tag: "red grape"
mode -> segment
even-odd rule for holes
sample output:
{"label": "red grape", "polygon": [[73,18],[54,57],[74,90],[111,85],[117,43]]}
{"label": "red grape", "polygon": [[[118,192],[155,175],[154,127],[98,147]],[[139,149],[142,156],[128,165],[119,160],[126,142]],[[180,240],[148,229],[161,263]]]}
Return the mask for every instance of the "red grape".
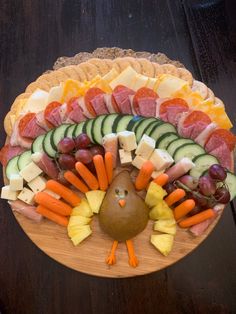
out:
{"label": "red grape", "polygon": [[82,162],[83,164],[87,164],[91,162],[93,158],[91,151],[88,149],[79,149],[75,154],[75,159],[78,161]]}
{"label": "red grape", "polygon": [[207,207],[208,203],[208,200],[205,198],[207,197],[205,197],[199,193],[195,194],[197,193],[190,193],[192,192],[188,193],[188,197],[194,200],[196,204],[196,206],[203,207]]}
{"label": "red grape", "polygon": [[65,169],[70,170],[74,168],[75,168],[76,159],[71,155],[67,154],[61,154],[59,157],[58,161],[62,169]]}
{"label": "red grape", "polygon": [[91,143],[91,141],[87,134],[83,133],[80,134],[80,135],[75,138],[75,142],[76,148],[87,148]]}
{"label": "red grape", "polygon": [[226,179],[227,174],[223,167],[221,165],[215,164],[211,166],[208,171],[209,175],[212,179],[223,181]]}
{"label": "red grape", "polygon": [[226,204],[230,201],[230,194],[228,190],[224,187],[219,187],[221,188],[217,188],[217,189],[214,196],[215,198],[219,203]]}
{"label": "red grape", "polygon": [[172,193],[175,189],[176,191],[176,188],[173,183],[169,183],[167,184],[163,187],[164,189],[167,193],[168,194]]}
{"label": "red grape", "polygon": [[94,174],[96,174],[96,171],[95,166],[93,162],[89,162],[91,163],[86,164],[87,168]]}
{"label": "red grape", "polygon": [[203,176],[199,178],[199,188],[201,193],[206,196],[209,196],[214,194],[216,190],[216,185],[214,181],[208,176]]}
{"label": "red grape", "polygon": [[197,188],[198,184],[198,179],[195,178],[189,175],[185,175],[178,179],[178,181],[179,181],[189,188],[189,189],[194,190]]}
{"label": "red grape", "polygon": [[92,146],[90,149],[90,150],[92,154],[92,156],[99,155],[105,156],[103,155],[105,155],[105,151],[103,147],[99,145],[94,145],[96,146]]}
{"label": "red grape", "polygon": [[64,137],[66,138],[61,139],[58,144],[57,147],[59,152],[64,153],[70,153],[75,147],[75,143],[73,139],[68,137]]}
{"label": "red grape", "polygon": [[58,177],[58,181],[62,184],[68,186],[71,184],[64,178],[64,172],[66,171],[60,171]]}
{"label": "red grape", "polygon": [[197,214],[203,210],[204,209],[200,206],[198,205],[194,207],[188,214],[188,216],[192,216],[196,214]]}

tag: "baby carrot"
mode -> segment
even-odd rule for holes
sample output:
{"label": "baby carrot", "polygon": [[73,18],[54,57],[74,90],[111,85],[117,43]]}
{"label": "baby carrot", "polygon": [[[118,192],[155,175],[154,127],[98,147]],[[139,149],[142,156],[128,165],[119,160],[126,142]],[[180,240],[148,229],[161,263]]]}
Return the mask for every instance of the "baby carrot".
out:
{"label": "baby carrot", "polygon": [[37,212],[48,219],[58,224],[63,226],[67,226],[69,221],[67,217],[63,216],[60,215],[53,212],[45,207],[41,205],[38,205],[36,209],[36,213]]}
{"label": "baby carrot", "polygon": [[166,202],[168,206],[170,206],[182,199],[186,194],[184,190],[179,188],[175,190],[171,193],[165,198],[165,202]]}
{"label": "baby carrot", "polygon": [[160,186],[164,186],[168,181],[168,177],[169,178],[167,174],[163,173],[161,174],[156,178],[152,181],[154,182]]}
{"label": "baby carrot", "polygon": [[77,162],[75,166],[76,169],[79,174],[91,190],[96,190],[100,187],[99,186],[98,182],[96,178],[84,164],[80,162]]}
{"label": "baby carrot", "polygon": [[105,163],[106,171],[109,185],[112,181],[113,175],[113,157],[111,153],[112,152],[106,152],[105,155]]}
{"label": "baby carrot", "polygon": [[187,200],[186,200],[176,207],[174,209],[174,216],[176,221],[183,217],[191,211],[195,206],[195,201],[193,199],[189,199]]}
{"label": "baby carrot", "polygon": [[142,166],[137,177],[135,182],[135,186],[137,190],[141,190],[145,188],[148,184],[151,177],[152,173],[154,170],[154,166],[152,162],[150,161],[146,161]]}
{"label": "baby carrot", "polygon": [[35,202],[45,207],[54,212],[63,216],[68,216],[71,214],[72,208],[67,204],[62,201],[56,199],[47,193],[45,192],[38,192],[35,196]]}
{"label": "baby carrot", "polygon": [[215,212],[211,209],[207,209],[195,215],[185,219],[178,223],[181,228],[187,228],[202,222],[206,220],[215,216]]}
{"label": "baby carrot", "polygon": [[93,158],[94,165],[96,170],[98,180],[100,188],[100,189],[104,191],[107,190],[108,186],[108,180],[105,165],[103,158],[101,155],[95,155]]}
{"label": "baby carrot", "polygon": [[64,200],[74,207],[75,206],[76,206],[79,204],[81,200],[76,193],[75,193],[71,190],[60,183],[54,180],[48,180],[46,183],[46,188],[56,193],[61,196]]}
{"label": "baby carrot", "polygon": [[70,172],[69,170],[64,173],[64,177],[69,183],[75,187],[80,191],[84,193],[88,192],[89,190],[87,186],[71,171]]}

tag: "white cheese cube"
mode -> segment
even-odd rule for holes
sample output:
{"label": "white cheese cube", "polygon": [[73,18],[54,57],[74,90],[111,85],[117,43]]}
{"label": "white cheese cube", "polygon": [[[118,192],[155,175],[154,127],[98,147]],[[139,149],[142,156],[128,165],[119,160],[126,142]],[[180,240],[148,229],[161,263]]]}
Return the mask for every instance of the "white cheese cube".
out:
{"label": "white cheese cube", "polygon": [[141,169],[142,166],[147,160],[143,158],[142,157],[137,155],[133,160],[132,163],[133,166],[139,169]]}
{"label": "white cheese cube", "polygon": [[35,193],[33,193],[30,189],[26,188],[23,188],[23,189],[20,193],[17,198],[28,204],[33,205],[34,203],[34,197]]}
{"label": "white cheese cube", "polygon": [[164,173],[165,170],[162,170],[158,171],[153,171],[153,172],[151,176],[154,180],[155,179],[160,175],[163,173]]}
{"label": "white cheese cube", "polygon": [[124,149],[120,149],[119,151],[120,161],[122,165],[127,165],[131,163],[132,161],[132,157],[131,152],[125,151]]}
{"label": "white cheese cube", "polygon": [[152,153],[155,148],[155,140],[145,134],[144,134],[141,139],[139,143],[135,152],[136,155],[140,156],[145,159],[148,160]]}
{"label": "white cheese cube", "polygon": [[134,132],[127,131],[123,131],[118,133],[119,144],[122,149],[129,152],[137,148],[136,137]]}
{"label": "white cheese cube", "polygon": [[1,192],[1,197],[2,199],[13,200],[13,201],[17,199],[18,192],[17,191],[13,191],[11,190],[9,185],[5,186],[3,186]]}
{"label": "white cheese cube", "polygon": [[24,168],[20,171],[20,175],[28,182],[32,181],[35,178],[42,173],[42,170],[33,162],[31,162]]}
{"label": "white cheese cube", "polygon": [[22,176],[21,176],[18,174],[12,174],[10,177],[10,189],[13,191],[18,191],[23,189],[23,180]]}
{"label": "white cheese cube", "polygon": [[159,171],[165,169],[167,169],[174,161],[173,159],[167,151],[160,149],[155,149],[150,158],[150,160],[153,164],[155,168],[155,170]]}
{"label": "white cheese cube", "polygon": [[60,199],[61,198],[60,195],[59,195],[56,193],[48,189],[46,189],[42,192],[44,192],[57,199]]}
{"label": "white cheese cube", "polygon": [[46,184],[47,180],[41,176],[38,176],[35,178],[29,182],[28,181],[28,185],[33,192],[35,193],[43,191],[46,187]]}

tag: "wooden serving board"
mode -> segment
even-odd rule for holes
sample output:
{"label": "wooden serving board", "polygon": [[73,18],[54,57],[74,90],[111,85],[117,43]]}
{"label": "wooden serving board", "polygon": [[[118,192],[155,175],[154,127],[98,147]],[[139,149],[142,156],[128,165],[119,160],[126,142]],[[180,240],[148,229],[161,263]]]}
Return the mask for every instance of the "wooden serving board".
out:
{"label": "wooden serving board", "polygon": [[25,232],[34,243],[46,254],[58,262],[68,267],[80,272],[96,276],[118,278],[142,275],[157,271],[167,267],[178,261],[194,250],[211,232],[218,221],[221,215],[213,222],[202,236],[196,237],[192,236],[188,231],[178,228],[174,241],[173,249],[168,257],[164,257],[154,248],[150,242],[150,237],[153,232],[152,228],[154,222],[150,220],[145,230],[134,239],[134,244],[136,255],[140,263],[136,269],[129,266],[127,249],[124,243],[119,244],[116,254],[116,264],[110,267],[104,262],[112,246],[113,240],[101,231],[97,217],[93,216],[91,227],[93,232],[91,236],[75,247],[68,237],[66,228],[60,226],[45,219],[40,223],[36,223],[15,212],[14,214],[17,220]]}

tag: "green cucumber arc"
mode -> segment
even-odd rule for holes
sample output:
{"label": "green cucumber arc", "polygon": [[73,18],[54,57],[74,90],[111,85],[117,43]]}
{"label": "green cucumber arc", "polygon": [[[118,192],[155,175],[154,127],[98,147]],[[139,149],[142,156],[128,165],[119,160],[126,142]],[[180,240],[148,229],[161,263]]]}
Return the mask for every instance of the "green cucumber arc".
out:
{"label": "green cucumber arc", "polygon": [[219,164],[219,163],[216,157],[212,155],[208,154],[203,154],[195,157],[192,161],[195,165],[195,167],[190,170],[190,175],[196,178],[198,178],[202,176],[206,170],[208,170],[211,165],[215,164]]}
{"label": "green cucumber arc", "polygon": [[164,134],[157,140],[156,144],[156,148],[157,148],[161,149],[166,150],[166,149],[169,144],[170,143],[174,140],[179,138],[177,134],[173,132],[169,132],[165,134]]}
{"label": "green cucumber arc", "polygon": [[28,150],[24,152],[19,156],[17,164],[19,171],[20,171],[25,168],[28,164],[32,162],[31,158],[32,152],[31,154],[31,150]]}
{"label": "green cucumber arc", "polygon": [[38,152],[43,152],[43,142],[46,135],[47,134],[42,134],[44,135],[40,135],[36,138],[34,140],[31,146],[31,150],[32,154]]}
{"label": "green cucumber arc", "polygon": [[177,149],[181,146],[185,144],[195,144],[195,142],[193,140],[185,138],[178,138],[170,142],[166,149],[169,154],[173,157],[174,154],[176,150]]}
{"label": "green cucumber arc", "polygon": [[14,156],[16,157],[11,158],[8,162],[6,166],[6,171],[5,169],[6,176],[8,179],[9,181],[11,176],[11,175],[15,174],[19,174],[18,162],[19,156]]}
{"label": "green cucumber arc", "polygon": [[54,158],[56,157],[57,151],[53,148],[51,142],[52,144],[52,142],[51,138],[54,131],[54,129],[53,129],[46,133],[46,134],[43,141],[43,150],[49,157]]}
{"label": "green cucumber arc", "polygon": [[172,156],[175,162],[176,163],[182,159],[184,158],[188,158],[192,161],[194,157],[204,154],[205,152],[204,148],[199,145],[195,143],[186,143],[177,148]]}
{"label": "green cucumber arc", "polygon": [[108,114],[104,119],[102,123],[102,127],[101,125],[102,131],[102,135],[105,136],[105,135],[113,133],[113,130],[112,129],[115,121],[120,115],[116,113],[112,113],[114,114]]}
{"label": "green cucumber arc", "polygon": [[51,137],[51,144],[55,151],[56,149],[57,151],[57,146],[60,141],[61,140],[66,137],[65,136],[67,129],[72,125],[70,124],[61,124],[61,125],[54,129],[54,130]]}

